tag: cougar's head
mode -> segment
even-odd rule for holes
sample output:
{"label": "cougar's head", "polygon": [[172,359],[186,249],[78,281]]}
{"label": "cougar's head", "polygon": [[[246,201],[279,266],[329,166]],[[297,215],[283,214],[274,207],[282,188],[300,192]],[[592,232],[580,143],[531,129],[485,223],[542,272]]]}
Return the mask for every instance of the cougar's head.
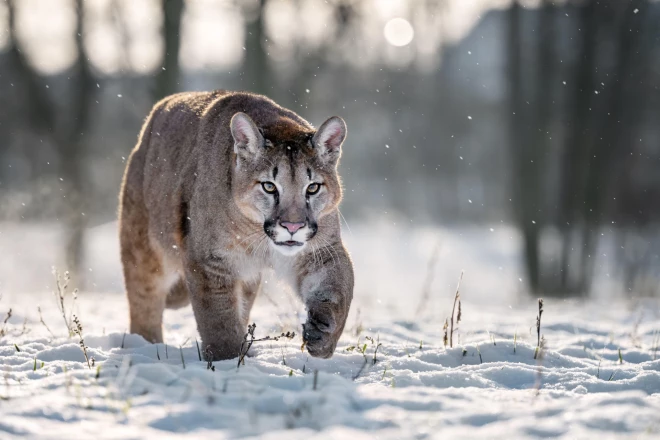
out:
{"label": "cougar's head", "polygon": [[317,131],[285,118],[267,127],[258,127],[246,113],[236,113],[231,120],[231,131],[234,143],[235,160],[232,183],[233,197],[241,212],[253,221],[263,224],[263,230],[273,248],[285,255],[294,255],[303,249],[308,241],[319,232],[319,221],[336,208],[341,199],[341,187],[336,168],[341,152],[341,146],[346,136],[346,124],[340,117],[332,117],[325,121]]}

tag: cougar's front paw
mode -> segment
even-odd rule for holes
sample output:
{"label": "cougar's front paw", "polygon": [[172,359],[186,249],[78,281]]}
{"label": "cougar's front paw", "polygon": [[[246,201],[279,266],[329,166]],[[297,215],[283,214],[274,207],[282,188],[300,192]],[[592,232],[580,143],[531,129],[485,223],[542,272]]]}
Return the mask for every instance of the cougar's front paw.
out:
{"label": "cougar's front paw", "polygon": [[326,358],[332,357],[340,335],[335,334],[336,325],[334,320],[330,314],[326,314],[310,311],[308,317],[307,321],[303,326],[303,339],[308,351],[313,357]]}

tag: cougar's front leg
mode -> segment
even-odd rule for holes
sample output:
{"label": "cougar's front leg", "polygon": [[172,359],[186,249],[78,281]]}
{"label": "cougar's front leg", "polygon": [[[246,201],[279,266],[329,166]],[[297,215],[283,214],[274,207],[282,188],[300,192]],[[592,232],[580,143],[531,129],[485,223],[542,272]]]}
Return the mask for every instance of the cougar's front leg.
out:
{"label": "cougar's front leg", "polygon": [[239,355],[240,347],[245,331],[236,286],[238,282],[222,259],[215,257],[209,257],[204,259],[190,262],[187,265],[186,273],[192,306],[201,338],[204,352],[210,352],[212,359],[206,360],[220,360],[234,358]]}
{"label": "cougar's front leg", "polygon": [[343,331],[353,295],[354,280],[352,263],[346,251],[340,242],[317,250],[311,255],[307,255],[300,264],[298,268],[299,277],[298,284],[300,293],[307,307],[308,315],[306,322],[303,326],[303,339],[310,354],[315,357],[330,358],[333,354],[339,339]]}

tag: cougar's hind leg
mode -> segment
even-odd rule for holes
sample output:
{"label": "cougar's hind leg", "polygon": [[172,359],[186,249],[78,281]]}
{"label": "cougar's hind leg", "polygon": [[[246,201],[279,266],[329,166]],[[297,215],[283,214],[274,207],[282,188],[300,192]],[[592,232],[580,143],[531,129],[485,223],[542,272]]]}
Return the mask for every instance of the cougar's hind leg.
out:
{"label": "cougar's hind leg", "polygon": [[150,342],[158,343],[163,341],[162,330],[162,318],[167,294],[162,285],[162,265],[155,251],[150,247],[146,233],[147,231],[138,226],[127,231],[123,228],[121,236],[122,259],[124,270],[125,284],[130,312],[130,332],[140,335]]}
{"label": "cougar's hind leg", "polygon": [[165,306],[167,293],[163,281],[163,266],[161,257],[151,245],[148,234],[148,219],[146,210],[141,196],[140,185],[131,180],[131,173],[138,171],[129,164],[120,199],[120,244],[125,284],[129,306],[130,316],[130,332],[140,335],[150,342],[155,343],[163,341],[162,330],[162,317]]}
{"label": "cougar's hind leg", "polygon": [[190,304],[190,297],[189,293],[188,288],[183,278],[179,278],[170,289],[166,297],[166,308],[171,309],[176,309],[184,307]]}

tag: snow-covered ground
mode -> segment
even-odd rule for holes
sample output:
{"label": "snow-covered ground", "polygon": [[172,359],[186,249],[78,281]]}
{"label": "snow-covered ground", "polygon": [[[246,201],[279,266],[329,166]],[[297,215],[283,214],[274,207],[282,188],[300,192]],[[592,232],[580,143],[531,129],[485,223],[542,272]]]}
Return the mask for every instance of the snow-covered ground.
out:
{"label": "snow-covered ground", "polygon": [[[242,367],[234,360],[214,363],[214,372],[197,355],[195,322],[190,308],[166,312],[166,345],[152,345],[137,336],[124,334],[128,324],[126,302],[120,287],[109,289],[119,278],[112,225],[101,228],[91,241],[88,261],[100,291],[79,293],[74,310],[82,325],[84,341],[95,366],[88,368],[77,336],[70,338],[49,286],[36,293],[17,289],[18,279],[3,267],[0,309],[0,403],[0,438],[19,436],[31,438],[231,438],[260,435],[266,438],[527,438],[550,437],[581,438],[652,438],[660,436],[660,303],[652,301],[635,304],[619,301],[581,303],[545,300],[541,331],[547,344],[541,360],[535,360],[537,302],[520,294],[519,270],[514,257],[517,237],[505,229],[496,232],[416,231],[407,240],[397,239],[396,229],[355,227],[345,236],[355,261],[357,280],[354,302],[345,333],[332,360],[313,359],[300,349],[300,339],[256,343]],[[284,287],[270,280],[267,295],[259,299],[252,314],[257,337],[299,330],[303,309]],[[443,324],[450,311],[459,270],[466,269],[462,287],[462,319],[451,349],[443,346]],[[440,247],[428,298],[417,313],[427,279],[428,259],[438,241]],[[0,242],[22,237],[5,229]],[[28,267],[17,267],[13,259],[16,273],[30,278]],[[10,307],[13,314],[4,328],[2,322]],[[50,331],[40,321],[38,306]]]}

